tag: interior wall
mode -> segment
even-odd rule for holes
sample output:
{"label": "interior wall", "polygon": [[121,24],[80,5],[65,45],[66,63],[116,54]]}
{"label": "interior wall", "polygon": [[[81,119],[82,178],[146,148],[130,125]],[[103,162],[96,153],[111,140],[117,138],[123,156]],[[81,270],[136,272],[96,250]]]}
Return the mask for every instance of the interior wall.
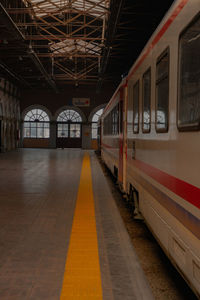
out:
{"label": "interior wall", "polygon": [[81,85],[77,87],[73,86],[66,86],[66,88],[62,90],[57,94],[51,89],[41,90],[36,90],[32,89],[26,90],[22,90],[21,99],[20,104],[21,112],[25,110],[29,106],[37,104],[45,106],[53,115],[63,106],[72,106],[72,98],[90,98],[90,106],[84,107],[79,107],[83,112],[87,119],[89,116],[91,111],[96,107],[109,101],[116,88],[115,86],[109,85],[102,87],[101,93],[96,94],[96,85],[88,86],[81,86]]}
{"label": "interior wall", "polygon": [[[116,87],[111,85],[103,86],[100,93],[96,93],[96,85],[91,86],[68,86],[57,94],[50,89],[42,90],[22,90],[22,92],[20,104],[21,112],[25,113],[23,112],[28,108],[34,105],[43,106],[48,110],[52,117],[50,128],[50,137],[49,142],[38,146],[38,142],[29,141],[23,138],[21,143],[23,147],[43,147],[56,148],[56,113],[62,108],[66,106],[68,107],[75,108],[72,103],[73,98],[90,98],[90,105],[88,106],[77,107],[78,110],[83,113],[85,119],[82,126],[82,148],[87,149],[96,149],[96,144],[94,145],[95,141],[91,139],[91,113],[99,106],[108,102],[112,96],[114,92]],[[22,121],[22,132],[23,130],[23,119]]]}
{"label": "interior wall", "polygon": [[1,143],[0,152],[4,152],[9,151],[15,149],[19,147],[20,139],[20,112],[19,89],[12,83],[4,78],[0,78],[0,119]]}

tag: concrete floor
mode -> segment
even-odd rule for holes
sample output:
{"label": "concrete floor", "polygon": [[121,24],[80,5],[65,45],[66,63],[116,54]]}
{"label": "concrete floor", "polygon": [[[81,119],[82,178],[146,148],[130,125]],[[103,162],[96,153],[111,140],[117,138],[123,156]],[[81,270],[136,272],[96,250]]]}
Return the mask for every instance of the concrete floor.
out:
{"label": "concrete floor", "polygon": [[[25,149],[14,152],[0,154],[0,300],[45,300],[58,300],[60,297],[70,236],[80,177],[82,162],[84,151],[77,149],[54,150],[40,149]],[[153,299],[152,295],[126,231],[98,162],[92,150],[90,154],[92,171],[93,190],[95,206],[101,277],[104,300]]]}

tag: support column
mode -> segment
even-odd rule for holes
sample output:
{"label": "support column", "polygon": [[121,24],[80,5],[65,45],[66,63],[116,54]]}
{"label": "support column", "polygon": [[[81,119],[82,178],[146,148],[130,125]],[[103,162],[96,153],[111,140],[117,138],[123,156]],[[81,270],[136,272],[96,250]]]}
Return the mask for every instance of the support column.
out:
{"label": "support column", "polygon": [[19,148],[23,148],[23,144],[24,132],[24,125],[23,121],[21,121],[19,127],[20,125],[20,137],[19,144]]}
{"label": "support column", "polygon": [[91,149],[91,125],[89,124],[82,124],[82,149]]}
{"label": "support column", "polygon": [[57,128],[56,124],[57,125],[55,121],[51,122],[50,123],[50,137],[49,144],[49,148],[56,148],[56,140],[57,134],[56,130],[57,132]]}

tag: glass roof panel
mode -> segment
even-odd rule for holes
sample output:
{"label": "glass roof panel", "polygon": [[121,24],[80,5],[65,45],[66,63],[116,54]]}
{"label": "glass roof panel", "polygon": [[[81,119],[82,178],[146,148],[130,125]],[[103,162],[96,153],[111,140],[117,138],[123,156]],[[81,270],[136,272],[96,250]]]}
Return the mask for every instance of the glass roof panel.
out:
{"label": "glass roof panel", "polygon": [[[74,11],[80,12],[78,11],[83,12],[93,16],[99,17],[103,17],[103,16],[107,11],[109,4],[110,0],[49,0],[45,1],[37,0],[29,0],[35,13],[36,17],[44,17],[51,13],[60,13],[66,11],[66,12],[70,10],[72,12],[76,12]],[[25,4],[27,4],[27,0],[24,0]]]}
{"label": "glass roof panel", "polygon": [[73,51],[86,54],[86,53],[91,54],[100,55],[101,53],[101,46],[100,48],[99,44],[91,43],[81,40],[77,39],[78,40],[74,40],[66,39],[66,40],[56,43],[54,43],[50,44],[50,48],[54,54],[65,53],[70,53]]}

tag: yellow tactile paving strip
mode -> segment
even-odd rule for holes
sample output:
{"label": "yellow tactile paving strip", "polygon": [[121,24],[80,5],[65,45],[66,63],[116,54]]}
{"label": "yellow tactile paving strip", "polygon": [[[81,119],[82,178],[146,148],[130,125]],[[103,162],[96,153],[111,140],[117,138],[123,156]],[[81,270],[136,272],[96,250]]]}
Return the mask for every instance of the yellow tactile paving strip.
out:
{"label": "yellow tactile paving strip", "polygon": [[102,299],[102,295],[101,278],[99,261],[95,214],[94,201],[93,197],[92,182],[90,162],[90,158],[88,154],[84,155],[79,188],[72,228],[66,264],[62,289],[60,300],[69,300],[73,299],[86,300],[91,300]]}

